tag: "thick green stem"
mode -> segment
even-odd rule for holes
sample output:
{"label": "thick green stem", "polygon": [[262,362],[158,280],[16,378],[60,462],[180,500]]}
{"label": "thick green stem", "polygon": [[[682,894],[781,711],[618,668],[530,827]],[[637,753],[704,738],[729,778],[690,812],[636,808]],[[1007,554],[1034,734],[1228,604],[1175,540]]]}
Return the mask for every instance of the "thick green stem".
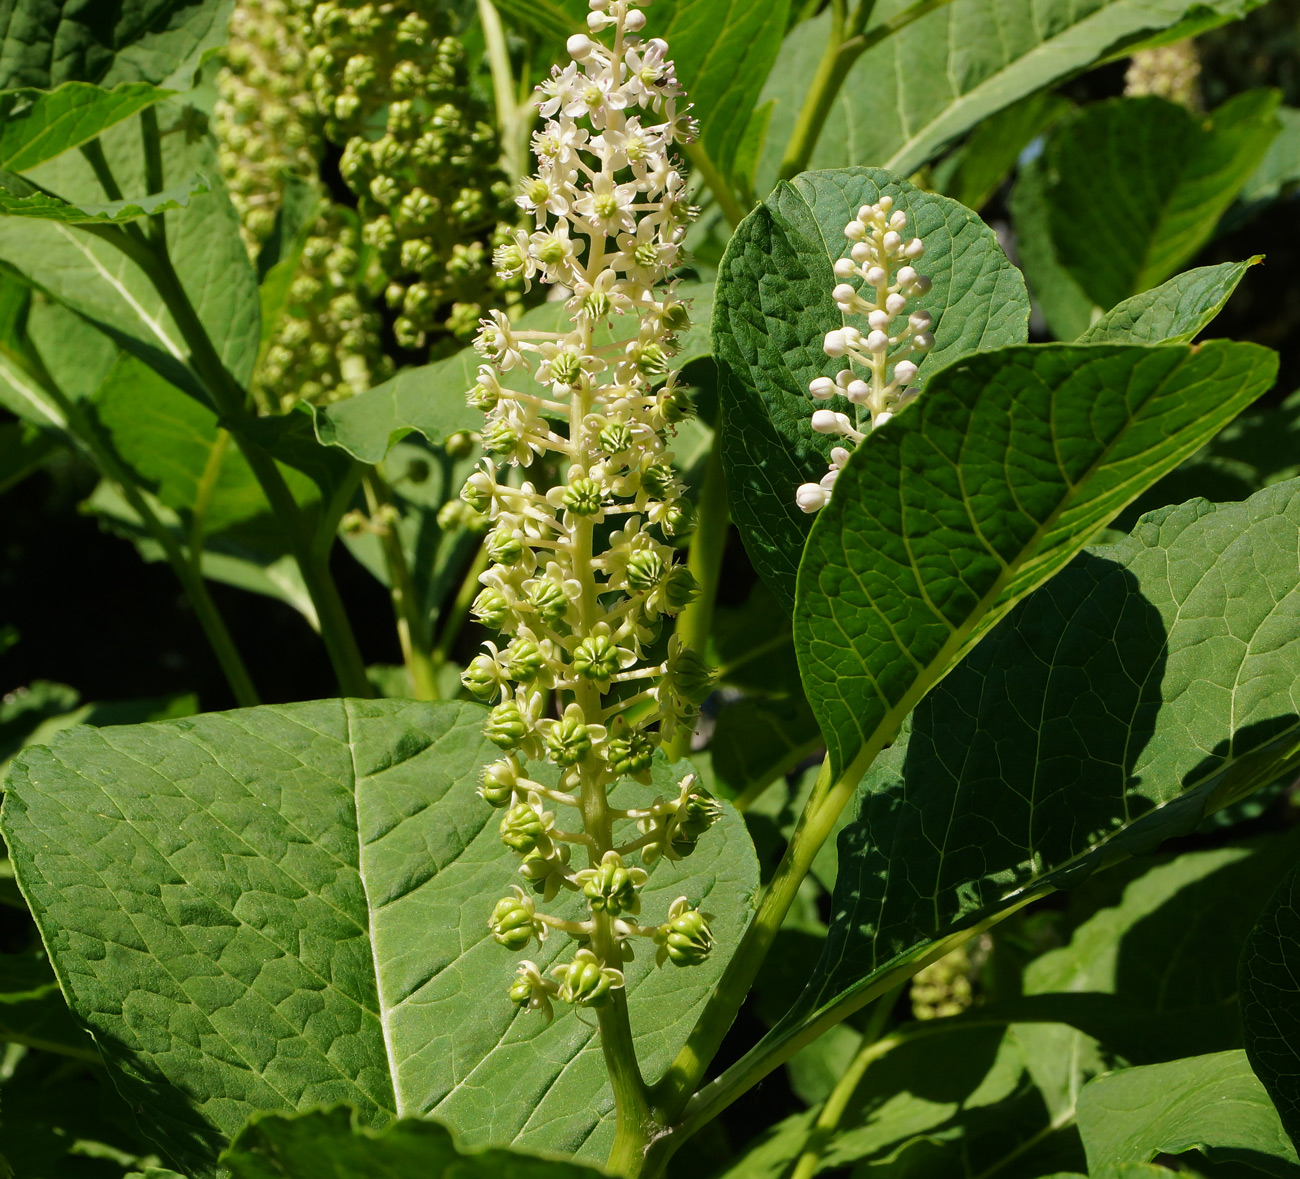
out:
{"label": "thick green stem", "polygon": [[69,433],[82,447],[106,479],[115,485],[157,543],[181,584],[238,704],[245,707],[258,705],[260,700],[246,666],[218,608],[209,593],[200,571],[198,554],[191,552],[189,560],[171,531],[162,523],[145,498],[132,474],[100,434],[96,425],[58,386],[37,357],[18,357],[6,351],[6,358],[36,384],[57,408]]}
{"label": "thick green stem", "polygon": [[140,267],[165,302],[190,352],[189,362],[240,448],[285,532],[316,610],[322,636],[343,695],[369,697],[373,694],[348,616],[328,568],[328,553],[314,553],[312,533],[272,456],[239,428],[246,418],[245,393],[227,371],[189,299],[165,249],[156,248],[113,227],[91,226],[87,230],[113,244]]}
{"label": "thick green stem", "polygon": [[872,0],[864,0],[846,28],[841,2],[834,5],[831,31],[823,54],[801,108],[782,160],[780,178],[790,179],[807,169],[828,114],[850,70],[862,54],[924,16],[949,4],[953,0],[921,0],[866,32],[865,25],[874,7]]}
{"label": "thick green stem", "polygon": [[502,22],[492,0],[478,0],[477,6],[485,42],[493,86],[498,128],[502,147],[502,161],[512,181],[516,180],[523,175],[527,158],[527,144],[521,133],[520,107],[515,97],[516,87]]}
{"label": "thick green stem", "polygon": [[702,143],[697,140],[686,145],[686,153],[694,169],[713,194],[730,226],[734,229],[745,216],[745,211],[731,186],[704,149]]}
{"label": "thick green stem", "polygon": [[[164,181],[164,174],[161,147],[161,137],[155,107],[146,107],[141,113],[141,127],[147,192],[152,195],[162,192]],[[149,235],[151,243],[157,248],[166,249],[166,222],[164,213],[156,213],[149,217]]]}
{"label": "thick green stem", "polygon": [[417,700],[434,700],[439,698],[436,673],[430,650],[431,645],[427,619],[420,606],[400,538],[387,486],[373,467],[363,478],[370,518],[381,544],[389,574],[390,591],[403,657]]}
{"label": "thick green stem", "polygon": [[[696,528],[691,540],[688,557],[688,568],[700,587],[698,595],[679,615],[675,632],[685,645],[703,658],[706,654],[707,641],[711,632],[725,546],[730,522],[725,475],[722,460],[722,432],[718,428],[714,433],[698,508]],[[667,755],[674,760],[683,757],[690,751],[691,731],[681,725],[672,740],[664,745]]]}
{"label": "thick green stem", "polygon": [[489,565],[489,558],[485,546],[480,545],[471,564],[464,577],[453,601],[441,614],[439,637],[430,657],[435,671],[443,666],[449,657],[452,646],[459,635],[480,587],[479,577]]}

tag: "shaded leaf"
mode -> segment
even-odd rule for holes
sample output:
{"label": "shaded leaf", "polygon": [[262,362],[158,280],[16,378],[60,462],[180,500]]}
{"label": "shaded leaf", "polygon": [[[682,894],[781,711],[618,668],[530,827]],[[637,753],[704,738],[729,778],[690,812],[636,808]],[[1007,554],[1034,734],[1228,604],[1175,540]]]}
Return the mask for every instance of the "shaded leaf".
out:
{"label": "shaded leaf", "polygon": [[1189,343],[1216,317],[1250,268],[1263,260],[1260,254],[1245,261],[1198,268],[1181,273],[1157,287],[1124,300],[1103,315],[1078,337],[1078,343]]}
{"label": "shaded leaf", "polygon": [[818,514],[800,566],[794,634],[806,691],[827,742],[833,775],[861,772],[923,695],[1022,597],[1062,569],[1091,536],[1142,490],[1200,447],[1273,382],[1275,356],[1258,346],[1214,341],[1201,347],[1029,346],[969,357],[941,372],[913,406],[864,441],[843,470],[833,500]]}
{"label": "shaded leaf", "polygon": [[162,212],[184,208],[189,205],[191,196],[208,192],[207,180],[197,175],[181,185],[154,195],[125,200],[95,203],[89,202],[70,202],[37,190],[12,174],[0,173],[0,216],[31,218],[68,224],[97,224],[124,223]]}
{"label": "shaded leaf", "polygon": [[50,455],[59,450],[62,444],[59,436],[51,431],[39,429],[24,421],[0,423],[0,494],[16,485],[41,468]]}
{"label": "shaded leaf", "polygon": [[98,1063],[99,1056],[91,1040],[69,1011],[50,966],[43,956],[35,954],[0,954],[0,1042],[16,1043]]}
{"label": "shaded leaf", "polygon": [[[451,1124],[466,1140],[600,1155],[613,1138],[612,1102],[594,1026],[565,1009],[549,1025],[515,1011],[505,995],[515,961],[488,936],[485,916],[515,875],[516,860],[497,839],[495,816],[473,793],[479,766],[495,754],[480,733],[485,712],[478,706],[377,700],[264,707],[142,727],[72,731],[14,762],[2,816],[4,834],[72,1007],[90,1025],[124,1092],[151,1109],[153,1133],[195,1179],[213,1175],[222,1141],[257,1110],[285,1112],[347,1100],[376,1128],[401,1115],[430,1115]],[[657,972],[644,949],[627,968],[633,1034],[648,1078],[665,1069],[683,1042],[751,912],[758,871],[742,822],[733,810],[681,865],[658,863],[644,893],[643,919],[655,920],[682,893],[706,904],[719,945],[706,965],[688,971]],[[620,786],[631,800],[670,789],[671,767],[662,766],[655,788]],[[532,955],[544,969],[569,948],[557,936]],[[576,917],[579,903],[571,898],[552,910]]]}
{"label": "shaded leaf", "polygon": [[257,1117],[239,1133],[221,1159],[233,1179],[315,1179],[330,1172],[354,1179],[477,1179],[597,1179],[605,1172],[555,1156],[549,1158],[503,1149],[462,1152],[449,1130],[438,1122],[404,1119],[376,1134],[345,1107],[294,1116],[268,1115]]}
{"label": "shaded leaf", "polygon": [[1300,984],[1300,870],[1293,870],[1270,900],[1243,948],[1240,964],[1241,1011],[1248,1058],[1253,1069],[1269,1093],[1293,1142],[1300,1138],[1300,1022],[1297,1018],[1297,994]]}
{"label": "shaded leaf", "polygon": [[1244,1052],[1232,1051],[1124,1070],[1094,1080],[1084,1087],[1079,1099],[1078,1123],[1091,1166],[1149,1161],[1159,1154],[1174,1155],[1198,1149],[1212,1161],[1246,1163],[1283,1179],[1293,1179],[1300,1171],[1300,1161],[1263,1086],[1251,1071]]}
{"label": "shaded leaf", "polygon": [[11,90],[0,93],[0,168],[15,172],[22,172],[92,140],[109,128],[167,97],[170,92],[143,83],[126,83],[109,90],[79,82],[69,82],[52,91],[30,90]]}
{"label": "shaded leaf", "polygon": [[[812,520],[795,505],[795,488],[824,474],[834,438],[812,431],[809,380],[838,371],[843,366],[822,352],[824,333],[845,323],[832,298],[834,262],[850,250],[843,228],[860,206],[888,193],[908,216],[908,232],[920,237],[927,247],[921,267],[933,286],[915,305],[931,312],[936,344],[920,365],[917,381],[922,384],[944,364],[974,351],[1022,341],[1027,337],[1028,301],[1019,272],[1008,262],[991,230],[973,213],[945,197],[922,192],[903,180],[877,169],[848,169],[834,172],[808,173],[780,187],[740,225],[727,247],[715,294],[713,332],[725,444],[723,452],[732,513],[755,567],[787,611],[793,603],[795,573]],[[846,402],[832,400],[833,409],[854,409]]]}

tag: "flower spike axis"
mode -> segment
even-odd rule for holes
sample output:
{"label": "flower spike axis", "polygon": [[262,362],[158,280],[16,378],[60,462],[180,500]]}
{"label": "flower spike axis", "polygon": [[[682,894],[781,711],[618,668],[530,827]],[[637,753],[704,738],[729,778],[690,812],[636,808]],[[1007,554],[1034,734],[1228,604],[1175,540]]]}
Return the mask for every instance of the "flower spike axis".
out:
{"label": "flower spike axis", "polygon": [[[670,149],[696,132],[663,40],[642,40],[645,1],[591,0],[587,30],[568,39],[571,62],[538,87],[543,127],[532,138],[539,168],[521,184],[517,202],[533,224],[499,246],[493,259],[501,278],[548,284],[564,293],[571,327],[559,332],[518,331],[497,311],[482,319],[475,345],[483,361],[468,401],[486,413],[482,436],[488,456],[466,485],[462,498],[490,519],[489,557],[473,613],[500,634],[466,668],[463,679],[470,691],[492,705],[485,732],[503,756],[485,769],[479,794],[502,811],[501,838],[519,854],[524,885],[496,904],[488,925],[497,941],[517,951],[557,930],[578,940],[575,955],[546,973],[525,960],[508,992],[517,1005],[550,1016],[554,1000],[601,1008],[621,993],[637,937],[657,946],[657,959],[685,966],[703,961],[713,943],[706,918],[683,896],[656,925],[639,925],[645,864],[687,856],[722,811],[689,773],[672,796],[641,807],[616,807],[609,795],[625,776],[649,783],[654,752],[680,725],[690,725],[712,679],[708,667],[674,638],[665,657],[651,655],[666,619],[688,604],[697,589],[671,542],[691,525],[668,443],[685,401],[670,361],[689,318],[671,277],[693,209]],[[525,477],[501,478],[500,465],[524,469],[548,454],[559,459],[564,479],[545,491]],[[582,894],[590,916],[584,921],[561,919],[541,911],[562,889]],[[556,786],[543,785],[529,769],[536,762],[550,763]],[[556,823],[555,806],[578,813],[577,830]]]}

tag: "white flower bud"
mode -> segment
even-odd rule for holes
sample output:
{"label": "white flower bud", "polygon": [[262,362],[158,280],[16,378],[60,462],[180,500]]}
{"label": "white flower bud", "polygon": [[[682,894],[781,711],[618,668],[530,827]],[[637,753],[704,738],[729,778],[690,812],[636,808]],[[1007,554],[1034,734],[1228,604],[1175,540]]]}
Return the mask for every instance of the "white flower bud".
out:
{"label": "white flower bud", "polygon": [[829,499],[828,492],[816,483],[805,483],[800,485],[796,491],[796,504],[804,513],[813,513],[825,506]]}
{"label": "white flower bud", "polygon": [[874,330],[867,336],[866,346],[867,350],[872,353],[877,355],[882,354],[887,350],[889,343],[889,339],[885,332],[878,330]]}
{"label": "white flower bud", "polygon": [[857,269],[852,259],[847,257],[844,257],[837,260],[833,266],[833,270],[836,277],[842,279],[847,279],[855,274]]}
{"label": "white flower bud", "polygon": [[566,43],[566,48],[571,57],[578,61],[584,61],[590,56],[595,45],[587,35],[579,33],[569,37]]}
{"label": "white flower bud", "polygon": [[859,241],[866,235],[866,229],[860,220],[852,220],[845,225],[844,233],[847,238],[854,241]]}
{"label": "white flower bud", "polygon": [[855,373],[850,369],[843,369],[836,374],[835,381],[836,385],[842,390],[847,389],[848,385],[855,379]]}
{"label": "white flower bud", "polygon": [[646,21],[645,13],[637,9],[630,9],[627,13],[624,23],[626,29],[631,32],[635,33],[640,31],[644,28]]}
{"label": "white flower bud", "polygon": [[877,208],[881,213],[886,214],[892,210],[894,202],[892,196],[886,195],[882,195],[877,203]]}
{"label": "white flower bud", "polygon": [[918,276],[912,284],[912,293],[917,296],[922,296],[930,291],[932,284],[930,278],[923,276]]}
{"label": "white flower bud", "polygon": [[825,409],[814,410],[811,421],[812,428],[818,433],[827,434],[837,434],[842,433],[840,419],[843,418],[847,421],[846,415],[838,414],[833,411]]}
{"label": "white flower bud", "polygon": [[832,292],[832,298],[838,303],[851,302],[855,296],[856,292],[852,285],[847,283],[842,283],[835,286]]}
{"label": "white flower bud", "polygon": [[892,230],[883,234],[882,243],[882,247],[887,253],[892,254],[899,250],[902,244],[901,236],[896,232]]}
{"label": "white flower bud", "polygon": [[833,330],[826,333],[823,345],[823,349],[826,355],[835,358],[844,356],[847,350],[844,330]]}
{"label": "white flower bud", "polygon": [[928,330],[932,323],[932,315],[927,311],[923,310],[919,310],[909,315],[909,325],[914,331],[921,332]]}
{"label": "white flower bud", "polygon": [[850,458],[851,453],[846,447],[834,447],[831,452],[831,462],[837,468],[842,469]]}
{"label": "white flower bud", "polygon": [[886,410],[876,415],[873,421],[873,428],[878,428],[890,420],[893,415],[890,411]]}
{"label": "white flower bud", "polygon": [[868,316],[868,322],[871,328],[875,330],[886,330],[893,316],[886,310],[874,310]]}
{"label": "white flower bud", "polygon": [[862,342],[862,337],[860,331],[855,327],[851,325],[846,325],[842,330],[845,341],[849,348],[856,348],[861,346]]}
{"label": "white flower bud", "polygon": [[865,280],[869,285],[877,287],[885,285],[888,281],[888,273],[883,267],[875,266],[867,270]]}
{"label": "white flower bud", "polygon": [[846,395],[848,399],[856,404],[864,404],[871,392],[871,388],[868,383],[859,379],[851,382],[846,389]]}
{"label": "white flower bud", "polygon": [[877,207],[869,204],[862,204],[857,211],[857,221],[865,223],[874,220],[877,212]]}
{"label": "white flower bud", "polygon": [[828,493],[832,491],[838,477],[840,473],[840,469],[832,466],[822,478],[819,485]]}
{"label": "white flower bud", "polygon": [[894,380],[900,384],[905,385],[914,379],[918,370],[917,364],[909,360],[901,360],[894,366]]}
{"label": "white flower bud", "polygon": [[613,19],[599,12],[591,12],[585,21],[590,32],[597,33],[601,31],[610,24],[613,23]]}
{"label": "white flower bud", "polygon": [[910,266],[904,266],[897,273],[896,280],[900,288],[905,289],[915,284],[919,276],[916,270]]}
{"label": "white flower bud", "polygon": [[918,333],[912,337],[911,343],[914,350],[920,352],[927,351],[934,346],[934,339],[932,335],[928,333]]}
{"label": "white flower bud", "polygon": [[912,261],[920,258],[924,255],[925,249],[924,244],[920,238],[912,238],[906,245],[903,250],[904,256]]}
{"label": "white flower bud", "polygon": [[907,215],[901,210],[896,210],[891,216],[888,223],[891,229],[896,230],[900,230],[907,225]]}
{"label": "white flower bud", "polygon": [[812,396],[820,400],[825,400],[833,396],[836,391],[836,384],[828,377],[819,377],[810,382],[809,389]]}
{"label": "white flower bud", "polygon": [[891,318],[897,315],[902,311],[906,304],[906,297],[895,291],[886,297],[885,307]]}
{"label": "white flower bud", "polygon": [[871,243],[860,241],[855,243],[851,249],[850,253],[852,260],[858,263],[862,263],[871,259],[874,255],[874,251]]}

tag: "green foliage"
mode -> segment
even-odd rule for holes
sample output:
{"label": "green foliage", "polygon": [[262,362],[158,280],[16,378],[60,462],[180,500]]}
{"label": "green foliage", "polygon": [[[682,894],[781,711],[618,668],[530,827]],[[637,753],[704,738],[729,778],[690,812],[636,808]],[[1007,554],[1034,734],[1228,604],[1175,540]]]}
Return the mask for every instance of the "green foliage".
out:
{"label": "green foliage", "polygon": [[[136,728],[75,731],[21,757],[11,772],[3,816],[5,837],[73,1008],[91,1027],[124,1092],[151,1104],[151,1132],[193,1176],[213,1175],[221,1141],[257,1110],[288,1111],[346,1099],[372,1127],[416,1111],[446,1120],[470,1142],[516,1140],[527,1146],[595,1152],[607,1147],[612,1128],[602,1061],[589,1047],[595,1030],[570,1010],[517,1029],[504,988],[510,976],[485,924],[493,901],[515,875],[491,811],[473,794],[480,767],[489,757],[478,706],[355,701],[263,708]],[[757,872],[740,822],[732,815],[681,865],[660,861],[643,893],[645,910],[657,913],[682,893],[707,904],[717,945],[707,965],[670,978],[644,953],[626,967],[634,1035],[648,1074],[667,1066],[748,918]],[[495,1102],[499,1085],[534,1095],[528,1104]],[[546,968],[561,948],[550,942],[536,958]],[[460,1062],[469,1059],[477,1082],[465,1086]],[[86,886],[85,862],[94,863],[97,884]],[[38,833],[59,829],[54,843]]]}
{"label": "green foliage", "polygon": [[1300,1160],[1260,1082],[1254,1076],[1243,1052],[1232,1051],[1119,1071],[1088,1083],[1079,1098],[1079,1127],[1091,1165],[1148,1161],[1158,1155],[1176,1155],[1199,1150],[1211,1161],[1247,1163],[1269,1175],[1291,1177]]}
{"label": "green foliage", "polygon": [[909,231],[925,242],[925,271],[934,285],[916,304],[932,314],[935,345],[920,366],[918,382],[964,354],[1025,340],[1029,304],[1021,278],[1002,252],[992,232],[974,214],[947,198],[922,192],[897,177],[875,169],[848,169],[807,175],[780,187],[744,221],[729,245],[715,293],[713,331],[723,429],[729,441],[723,452],[733,515],[752,560],[778,600],[788,608],[793,601],[795,573],[811,521],[795,504],[795,488],[824,474],[833,439],[812,431],[808,381],[844,367],[821,351],[824,334],[845,322],[831,297],[834,262],[850,249],[842,229],[860,206],[888,193],[908,216]]}
{"label": "green foliage", "polygon": [[99,203],[66,201],[39,191],[12,174],[0,174],[0,200],[0,216],[38,219],[66,224],[100,224],[129,222],[137,219],[187,207],[194,195],[208,191],[203,180],[197,176],[171,190],[140,198]]}
{"label": "green foliage", "polygon": [[1264,1084],[1293,1143],[1300,1134],[1300,1034],[1294,1020],[1295,1007],[1297,940],[1300,936],[1300,913],[1297,908],[1297,872],[1293,870],[1272,898],[1242,951],[1240,973],[1241,1007],[1247,1054],[1254,1072]]}
{"label": "green foliage", "polygon": [[[915,406],[856,451],[840,478],[846,490],[817,516],[800,566],[794,635],[806,690],[823,730],[835,776],[876,755],[919,699],[1020,599],[1063,568],[1093,535],[1139,492],[1200,447],[1272,383],[1272,355],[1253,346],[1213,342],[1194,352],[1184,347],[1030,346],[974,356],[941,371]],[[964,497],[970,486],[981,488],[978,501]],[[909,472],[922,469],[924,480],[908,479]]]}

